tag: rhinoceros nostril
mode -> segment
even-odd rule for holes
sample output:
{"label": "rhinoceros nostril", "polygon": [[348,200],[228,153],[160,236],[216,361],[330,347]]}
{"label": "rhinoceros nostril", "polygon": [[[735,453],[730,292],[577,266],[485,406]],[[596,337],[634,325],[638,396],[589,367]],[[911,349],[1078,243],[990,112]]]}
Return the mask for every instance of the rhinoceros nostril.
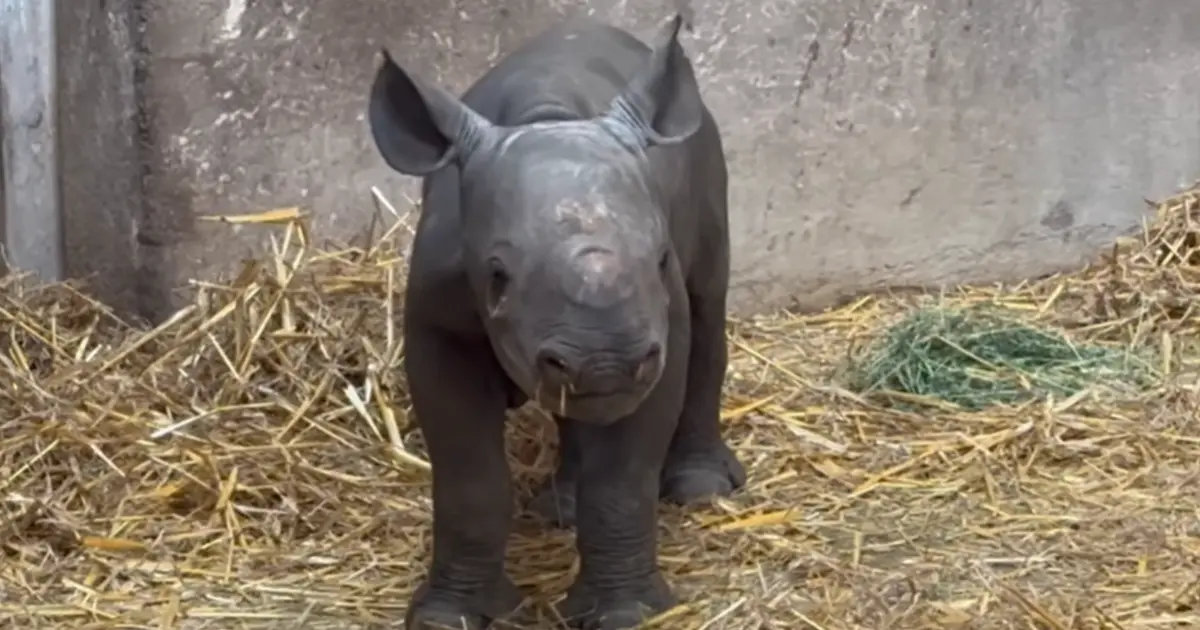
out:
{"label": "rhinoceros nostril", "polygon": [[576,377],[575,371],[570,362],[558,352],[550,348],[543,348],[538,351],[536,358],[537,369],[544,382],[555,387],[567,387],[571,386]]}
{"label": "rhinoceros nostril", "polygon": [[662,356],[661,344],[654,343],[649,348],[641,360],[637,362],[634,373],[634,380],[640,383],[652,379],[660,368]]}

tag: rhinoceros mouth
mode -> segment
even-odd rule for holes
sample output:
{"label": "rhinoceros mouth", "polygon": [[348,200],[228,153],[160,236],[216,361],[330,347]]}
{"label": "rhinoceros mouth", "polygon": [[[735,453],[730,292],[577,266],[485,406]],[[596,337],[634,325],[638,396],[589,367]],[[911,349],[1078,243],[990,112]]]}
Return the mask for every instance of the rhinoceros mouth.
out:
{"label": "rhinoceros mouth", "polygon": [[628,416],[635,412],[649,394],[650,389],[634,389],[634,390],[598,393],[572,393],[561,390],[550,392],[542,390],[539,396],[531,397],[538,406],[549,412],[580,422],[607,424]]}

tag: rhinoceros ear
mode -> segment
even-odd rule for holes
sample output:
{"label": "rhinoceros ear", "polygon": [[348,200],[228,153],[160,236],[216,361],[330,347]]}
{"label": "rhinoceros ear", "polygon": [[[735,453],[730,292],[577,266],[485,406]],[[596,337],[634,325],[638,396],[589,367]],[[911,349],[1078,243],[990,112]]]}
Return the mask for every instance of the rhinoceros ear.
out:
{"label": "rhinoceros ear", "polygon": [[684,15],[676,14],[659,35],[657,44],[646,66],[631,81],[614,101],[607,115],[609,121],[633,133],[644,147],[678,143],[687,139],[699,129],[703,118],[703,105],[693,68],[678,39],[679,31],[684,22]]}
{"label": "rhinoceros ear", "polygon": [[382,65],[378,69],[371,88],[368,114],[370,130],[377,147],[387,164],[397,171],[408,175],[423,176],[441,169],[453,160],[461,160],[480,144],[491,130],[491,124],[455,97],[437,86],[420,84],[394,61],[385,48]]}

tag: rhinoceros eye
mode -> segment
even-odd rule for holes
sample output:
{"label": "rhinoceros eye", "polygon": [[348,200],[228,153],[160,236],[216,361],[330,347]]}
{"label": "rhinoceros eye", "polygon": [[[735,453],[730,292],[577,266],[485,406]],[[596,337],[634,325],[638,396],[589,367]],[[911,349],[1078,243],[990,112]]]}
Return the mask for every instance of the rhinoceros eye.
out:
{"label": "rhinoceros eye", "polygon": [[670,251],[665,251],[660,255],[659,266],[659,271],[665,275],[669,270],[670,258]]}
{"label": "rhinoceros eye", "polygon": [[507,292],[510,281],[510,277],[498,260],[491,260],[489,264],[489,276],[486,291],[486,302],[489,315],[494,318],[502,315],[507,299]]}

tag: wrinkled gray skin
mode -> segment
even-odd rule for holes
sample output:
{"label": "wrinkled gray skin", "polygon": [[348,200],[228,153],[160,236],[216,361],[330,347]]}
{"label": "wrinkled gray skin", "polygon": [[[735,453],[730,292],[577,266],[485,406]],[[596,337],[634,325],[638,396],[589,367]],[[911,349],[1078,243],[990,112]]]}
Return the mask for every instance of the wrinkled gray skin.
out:
{"label": "wrinkled gray skin", "polygon": [[386,54],[372,89],[369,110],[370,130],[385,161],[400,173],[424,177],[423,208],[412,251],[405,305],[406,371],[416,418],[426,441],[433,470],[434,539],[431,570],[409,606],[407,629],[482,628],[518,608],[522,598],[503,568],[512,512],[512,488],[504,450],[505,411],[533,399],[556,413],[562,446],[558,471],[534,500],[533,508],[562,526],[577,524],[581,571],[559,613],[587,630],[623,630],[675,603],[656,565],[656,510],[659,496],[687,505],[730,493],[745,483],[745,473],[718,432],[719,399],[727,362],[724,329],[729,267],[726,166],[718,130],[700,96],[693,70],[677,40],[681,19],[675,17],[653,50],[626,32],[590,21],[563,23],[531,41],[491,70],[459,99],[408,74]]}

